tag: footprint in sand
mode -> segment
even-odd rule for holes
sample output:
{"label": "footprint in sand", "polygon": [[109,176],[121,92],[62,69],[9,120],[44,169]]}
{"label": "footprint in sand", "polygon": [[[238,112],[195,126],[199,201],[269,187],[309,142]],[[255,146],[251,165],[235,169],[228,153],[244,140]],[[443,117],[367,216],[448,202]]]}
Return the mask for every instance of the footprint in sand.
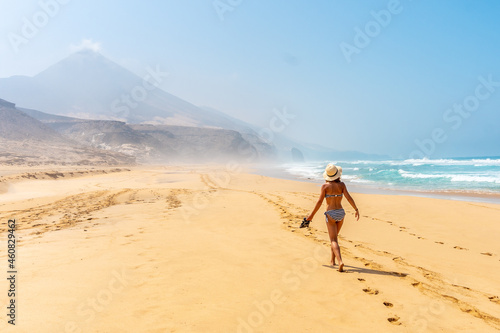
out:
{"label": "footprint in sand", "polygon": [[401,325],[401,322],[399,322],[400,317],[398,316],[393,316],[395,317],[390,317],[386,319],[392,324],[395,325]]}
{"label": "footprint in sand", "polygon": [[491,296],[493,297],[488,297],[489,300],[498,304],[500,304],[500,298],[497,296]]}
{"label": "footprint in sand", "polygon": [[412,283],[412,286],[417,287],[422,283],[419,282],[414,282],[416,283]]}
{"label": "footprint in sand", "polygon": [[369,294],[376,295],[380,292],[379,291],[375,289],[367,288],[366,288],[362,290],[364,291],[364,292]]}
{"label": "footprint in sand", "polygon": [[387,307],[393,307],[393,304],[389,302],[383,302],[383,304]]}
{"label": "footprint in sand", "polygon": [[469,249],[458,246],[453,247],[456,249],[463,250],[467,250]]}
{"label": "footprint in sand", "polygon": [[440,244],[444,244],[444,242],[439,242],[441,241],[437,242],[439,241],[435,241],[435,243]]}
{"label": "footprint in sand", "polygon": [[488,252],[483,252],[485,253],[481,253],[482,255],[493,256],[493,254]]}
{"label": "footprint in sand", "polygon": [[358,278],[358,281],[364,282],[365,280],[366,279],[360,278]]}

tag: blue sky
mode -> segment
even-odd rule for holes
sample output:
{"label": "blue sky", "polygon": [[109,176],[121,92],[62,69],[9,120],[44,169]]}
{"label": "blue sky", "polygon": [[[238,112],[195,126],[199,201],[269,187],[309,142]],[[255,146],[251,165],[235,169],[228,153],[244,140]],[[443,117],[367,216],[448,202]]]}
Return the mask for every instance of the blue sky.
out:
{"label": "blue sky", "polygon": [[[357,150],[406,158],[423,156],[438,157],[500,155],[500,87],[494,82],[500,82],[500,1],[429,0],[353,1],[344,0],[292,1],[223,0],[131,1],[61,0],[44,23],[41,3],[54,4],[57,0],[11,2],[1,0],[0,78],[15,75],[34,75],[68,55],[85,40],[103,54],[139,75],[143,75],[148,67],[158,66],[171,74],[161,88],[196,105],[212,107],[253,124],[268,128],[276,108],[296,116],[282,132],[290,138],[341,150]],[[39,30],[16,47],[12,35],[21,36],[25,19],[33,23],[36,17],[41,21]],[[471,111],[455,112],[452,107],[466,103]],[[231,9],[218,14],[214,2]],[[357,52],[345,56],[346,48]],[[475,97],[478,89],[481,99]]]}

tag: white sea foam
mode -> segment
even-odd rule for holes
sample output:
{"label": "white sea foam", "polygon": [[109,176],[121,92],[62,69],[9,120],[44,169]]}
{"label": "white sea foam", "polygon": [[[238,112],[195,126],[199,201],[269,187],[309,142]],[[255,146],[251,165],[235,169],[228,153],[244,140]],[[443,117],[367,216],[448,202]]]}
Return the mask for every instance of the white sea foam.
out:
{"label": "white sea foam", "polygon": [[401,176],[405,178],[417,179],[421,179],[440,178],[444,178],[448,177],[446,175],[436,174],[430,174],[414,173],[408,172],[400,169],[398,171]]}
{"label": "white sea foam", "polygon": [[[367,160],[347,161],[338,161],[334,163],[343,167],[342,179],[347,182],[364,184],[368,186],[385,187],[417,190],[436,190],[440,191],[453,190],[496,192],[500,192],[500,158],[468,159],[425,159],[371,161]],[[299,164],[290,164],[282,167],[290,174],[298,178],[305,179],[323,180],[322,174],[328,161],[320,161]]]}
{"label": "white sea foam", "polygon": [[398,171],[401,176],[405,178],[420,179],[433,179],[431,178],[438,179],[436,178],[448,179],[453,182],[480,182],[493,183],[500,184],[500,176],[488,175],[466,174],[433,174],[413,173],[405,171],[400,169]]}
{"label": "white sea foam", "polygon": [[422,159],[391,160],[373,161],[368,160],[346,161],[339,161],[338,164],[357,165],[383,165],[385,164],[395,166],[399,166],[410,165],[414,166],[431,165],[441,165],[445,166],[449,165],[464,166],[500,166],[500,159],[493,159],[489,158],[483,159],[432,159],[424,158]]}
{"label": "white sea foam", "polygon": [[310,165],[298,165],[288,166],[288,168],[285,164],[285,171],[294,176],[296,176],[300,178],[307,178],[318,179],[321,175],[321,171],[316,166]]}
{"label": "white sea foam", "polygon": [[374,183],[374,181],[366,179],[361,178],[355,175],[342,175],[342,177],[341,178],[346,181],[354,183]]}
{"label": "white sea foam", "polygon": [[500,166],[500,159],[468,159],[464,160],[458,159],[427,159],[409,159],[402,161],[390,161],[389,163],[392,165],[410,165],[414,166],[429,165],[455,166]]}
{"label": "white sea foam", "polygon": [[450,177],[448,178],[450,178],[452,182],[480,182],[491,183],[500,184],[500,178],[498,177],[487,176],[467,175],[454,175]]}

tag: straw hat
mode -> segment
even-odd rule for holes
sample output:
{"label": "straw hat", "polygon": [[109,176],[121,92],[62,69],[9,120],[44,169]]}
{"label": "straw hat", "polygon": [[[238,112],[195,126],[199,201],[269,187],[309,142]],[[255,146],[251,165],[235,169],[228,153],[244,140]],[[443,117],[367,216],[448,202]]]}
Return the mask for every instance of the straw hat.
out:
{"label": "straw hat", "polygon": [[336,166],[332,163],[329,163],[325,169],[325,171],[323,174],[324,179],[328,181],[333,181],[339,178],[341,178],[340,177],[342,173],[342,169],[340,166]]}

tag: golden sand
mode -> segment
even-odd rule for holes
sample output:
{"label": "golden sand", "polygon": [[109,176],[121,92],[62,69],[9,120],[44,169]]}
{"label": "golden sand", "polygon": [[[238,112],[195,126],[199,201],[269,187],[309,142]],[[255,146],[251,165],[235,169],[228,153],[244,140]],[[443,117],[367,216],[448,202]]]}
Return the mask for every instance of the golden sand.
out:
{"label": "golden sand", "polygon": [[299,229],[300,221],[314,207],[319,191],[319,184],[281,180],[230,170],[223,166],[186,166],[182,167],[141,167],[117,170],[90,170],[70,175],[71,170],[60,171],[63,176],[52,177],[37,169],[35,177],[22,177],[36,171],[24,170],[4,172],[0,198],[1,240],[0,257],[2,273],[7,275],[7,220],[14,217],[18,225],[16,327],[7,324],[8,280],[0,279],[1,332],[390,332],[494,332],[500,329],[500,262],[499,221],[500,205],[400,196],[352,194],[361,212],[361,220],[355,221],[352,208],[345,201],[347,216],[339,239],[346,271],[341,274],[329,264],[330,249],[322,208],[307,229]]}

